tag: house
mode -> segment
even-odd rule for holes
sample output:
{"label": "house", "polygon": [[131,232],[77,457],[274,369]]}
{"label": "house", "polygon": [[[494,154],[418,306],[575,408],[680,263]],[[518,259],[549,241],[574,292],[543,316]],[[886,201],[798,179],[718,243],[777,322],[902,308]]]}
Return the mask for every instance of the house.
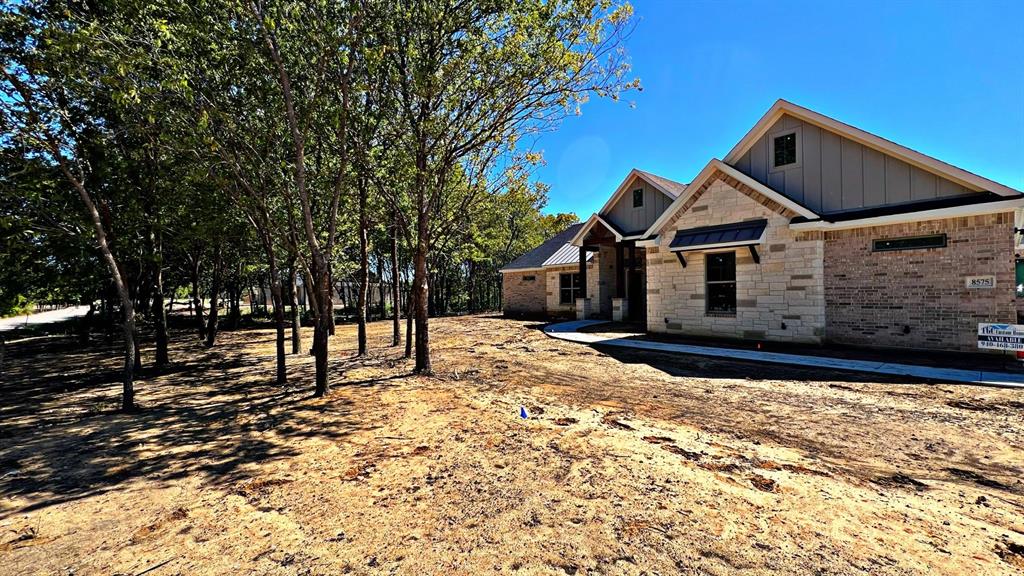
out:
{"label": "house", "polygon": [[630,320],[644,324],[647,331],[688,336],[968,351],[977,350],[978,323],[1014,323],[1017,319],[1014,250],[1024,202],[1023,193],[784,100],[776,102],[723,159],[712,159],[687,185],[633,169],[597,213],[502,268],[504,313]]}

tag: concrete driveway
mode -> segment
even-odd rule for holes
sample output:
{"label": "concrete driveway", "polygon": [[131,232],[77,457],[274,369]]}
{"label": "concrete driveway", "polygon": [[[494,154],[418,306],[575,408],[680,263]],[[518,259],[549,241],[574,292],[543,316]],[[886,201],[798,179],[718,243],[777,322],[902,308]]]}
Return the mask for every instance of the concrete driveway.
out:
{"label": "concrete driveway", "polygon": [[0,319],[0,332],[8,331],[24,326],[59,322],[83,316],[88,312],[89,306],[83,305],[32,314]]}

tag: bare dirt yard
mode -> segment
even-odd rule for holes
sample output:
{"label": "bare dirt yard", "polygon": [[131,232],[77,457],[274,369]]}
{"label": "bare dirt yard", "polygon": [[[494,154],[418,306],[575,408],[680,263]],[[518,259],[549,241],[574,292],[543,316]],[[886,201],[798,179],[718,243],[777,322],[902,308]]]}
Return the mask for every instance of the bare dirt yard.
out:
{"label": "bare dirt yard", "polygon": [[138,385],[139,415],[118,415],[117,349],[83,349],[70,339],[37,339],[10,344],[0,392],[0,573],[5,575],[338,574],[1020,574],[1024,569],[1024,392],[1011,390],[884,380],[874,376],[590,347],[547,338],[538,323],[479,316],[431,320],[436,376],[412,376],[398,349],[387,348],[389,323],[371,325],[371,357],[353,359],[354,327],[341,325],[332,343],[334,389],[326,399],[313,399],[311,357],[290,357],[290,388],[273,386],[273,331],[224,332],[222,343],[208,351],[183,332],[175,334],[172,370],[145,374]]}

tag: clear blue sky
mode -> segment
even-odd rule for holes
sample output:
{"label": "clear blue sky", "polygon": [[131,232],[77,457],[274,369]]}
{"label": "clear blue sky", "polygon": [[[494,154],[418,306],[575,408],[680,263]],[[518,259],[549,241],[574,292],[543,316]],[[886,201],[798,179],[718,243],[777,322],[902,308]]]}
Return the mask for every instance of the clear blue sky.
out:
{"label": "clear blue sky", "polygon": [[1007,185],[1024,191],[1024,2],[874,2],[713,2],[682,0],[632,0],[638,24],[626,46],[644,91],[629,93],[622,103],[594,100],[583,107],[581,116],[568,118],[556,133],[545,135],[538,144],[547,162],[535,176],[551,186],[548,213],[573,211],[583,219],[598,210],[633,166],[686,183],[713,157],[721,158],[779,97],[791,101]]}

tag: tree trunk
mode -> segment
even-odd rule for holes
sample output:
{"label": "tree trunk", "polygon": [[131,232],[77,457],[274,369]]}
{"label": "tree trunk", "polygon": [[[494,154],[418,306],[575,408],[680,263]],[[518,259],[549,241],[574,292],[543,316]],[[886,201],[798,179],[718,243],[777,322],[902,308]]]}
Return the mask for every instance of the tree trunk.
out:
{"label": "tree trunk", "polygon": [[155,363],[157,367],[164,367],[169,364],[168,345],[167,314],[164,304],[162,271],[163,267],[162,252],[162,234],[158,231],[154,237],[154,268],[153,273],[154,285],[153,308],[156,346]]}
{"label": "tree trunk", "polygon": [[314,330],[313,350],[315,369],[315,389],[314,396],[321,397],[326,395],[329,391],[329,385],[327,376],[328,364],[328,343],[333,327],[333,308],[331,284],[331,280],[326,260],[323,254],[316,254],[315,259],[315,268],[314,275],[317,281],[316,292],[316,302],[318,309],[317,321]]}
{"label": "tree trunk", "polygon": [[236,279],[228,284],[228,302],[229,308],[228,325],[230,330],[237,330],[240,322],[241,316],[240,301],[242,289],[240,281],[236,275]]}
{"label": "tree trunk", "polygon": [[122,384],[122,411],[130,412],[135,410],[134,395],[135,325],[134,311],[130,294],[124,281],[121,269],[108,244],[106,235],[99,212],[81,181],[74,177],[58,147],[51,142],[52,151],[58,159],[62,171],[75,187],[91,218],[101,253],[109,269],[121,303],[123,318],[122,326],[123,330],[125,350]]}
{"label": "tree trunk", "polygon": [[214,264],[210,296],[210,306],[206,331],[205,347],[211,347],[214,345],[217,333],[217,325],[219,309],[218,300],[219,293],[221,289],[222,263],[222,251],[219,245],[215,248],[214,257]]}
{"label": "tree trunk", "polygon": [[365,356],[367,352],[367,301],[369,278],[368,247],[367,190],[365,184],[361,183],[358,187],[359,193],[359,230],[360,262],[359,283],[357,303],[357,326],[358,356]]}
{"label": "tree trunk", "polygon": [[285,331],[285,319],[284,304],[282,293],[281,275],[273,251],[268,238],[268,255],[270,275],[270,287],[274,311],[273,311],[276,328],[276,384],[283,385],[287,384],[285,342],[286,338]]}
{"label": "tree trunk", "polygon": [[200,293],[200,258],[197,256],[194,260],[191,270],[192,290],[192,301],[196,324],[198,338],[203,341],[206,335],[201,294]]}
{"label": "tree trunk", "polygon": [[391,291],[392,299],[393,331],[392,346],[397,346],[401,343],[400,304],[400,280],[398,256],[398,232],[397,211],[393,223],[391,242],[392,289]]}
{"label": "tree trunk", "polygon": [[386,319],[386,307],[387,289],[384,282],[385,263],[382,254],[378,253],[374,256],[377,263],[377,290],[379,299],[378,304],[378,315],[381,320]]}
{"label": "tree trunk", "polygon": [[427,266],[427,247],[426,212],[420,215],[421,222],[419,226],[420,234],[414,259],[413,301],[415,332],[414,338],[415,346],[415,372],[429,375],[432,369],[430,356],[428,327],[429,317],[429,282]]}
{"label": "tree trunk", "polygon": [[134,348],[133,363],[134,371],[138,372],[142,370],[141,352],[140,336],[137,329],[133,333],[133,350]]}
{"label": "tree trunk", "polygon": [[295,263],[294,259],[289,264],[288,280],[291,310],[292,331],[291,334],[292,354],[299,354],[301,347],[301,317],[298,302]]}
{"label": "tree trunk", "polygon": [[412,358],[412,344],[413,344],[415,308],[413,305],[413,297],[412,290],[411,287],[407,294],[406,305],[406,335],[404,357],[407,358]]}
{"label": "tree trunk", "polygon": [[[319,312],[318,307],[315,303],[316,297],[314,293],[315,287],[312,279],[313,277],[311,272],[305,269],[305,280],[303,285],[307,303],[307,307],[310,312],[314,327],[319,321]],[[312,356],[312,347],[310,353]]]}
{"label": "tree trunk", "polygon": [[[276,279],[272,279],[271,286],[272,297],[277,335],[276,342],[277,370],[276,377],[277,385],[283,385],[287,383],[286,366],[286,356],[285,343],[286,339],[285,328],[285,320],[284,303],[282,295],[282,290],[279,273],[277,273]],[[271,275],[275,275],[274,271]]]}

